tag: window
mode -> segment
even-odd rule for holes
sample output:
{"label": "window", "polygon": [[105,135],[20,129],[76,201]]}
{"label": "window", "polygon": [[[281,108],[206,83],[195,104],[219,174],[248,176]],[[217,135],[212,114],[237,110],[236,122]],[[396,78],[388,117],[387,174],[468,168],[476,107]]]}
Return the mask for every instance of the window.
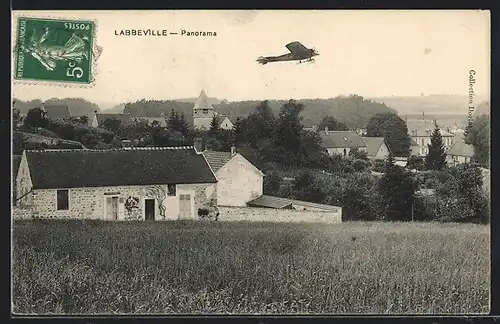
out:
{"label": "window", "polygon": [[343,151],[343,155],[346,156],[347,155],[347,151],[344,147]]}
{"label": "window", "polygon": [[168,196],[176,196],[176,185],[174,184],[171,184],[167,185]]}
{"label": "window", "polygon": [[425,144],[425,139],[421,139],[421,145],[424,146]]}
{"label": "window", "polygon": [[57,190],[57,210],[68,210],[69,208],[69,191],[67,190]]}
{"label": "window", "polygon": [[203,114],[208,114],[208,109],[203,109]]}

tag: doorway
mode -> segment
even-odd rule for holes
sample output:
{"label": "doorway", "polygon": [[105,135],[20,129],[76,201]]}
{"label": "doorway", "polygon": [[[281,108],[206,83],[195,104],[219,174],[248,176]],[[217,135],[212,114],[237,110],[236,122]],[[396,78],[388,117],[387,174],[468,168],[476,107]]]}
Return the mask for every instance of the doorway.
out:
{"label": "doorway", "polygon": [[118,197],[106,197],[106,219],[109,220],[117,220],[118,218]]}
{"label": "doorway", "polygon": [[155,199],[145,199],[145,220],[155,220]]}
{"label": "doorway", "polygon": [[187,194],[181,194],[179,197],[179,219],[191,219],[191,195]]}

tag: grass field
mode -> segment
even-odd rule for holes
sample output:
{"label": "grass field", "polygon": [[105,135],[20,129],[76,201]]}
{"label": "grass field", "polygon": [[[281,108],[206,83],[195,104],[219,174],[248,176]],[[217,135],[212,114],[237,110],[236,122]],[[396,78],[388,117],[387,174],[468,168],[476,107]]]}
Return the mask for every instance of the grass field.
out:
{"label": "grass field", "polygon": [[118,223],[63,221],[15,222],[13,232],[13,303],[15,313],[197,313],[243,313],[248,314],[309,313],[485,313],[489,311],[490,271],[489,227],[476,225],[426,224],[343,223],[338,225],[204,222],[122,222]]}

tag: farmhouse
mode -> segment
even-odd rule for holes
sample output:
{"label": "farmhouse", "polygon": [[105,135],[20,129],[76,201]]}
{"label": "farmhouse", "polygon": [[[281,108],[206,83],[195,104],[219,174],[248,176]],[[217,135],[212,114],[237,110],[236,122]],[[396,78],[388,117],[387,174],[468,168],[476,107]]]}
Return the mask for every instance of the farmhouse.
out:
{"label": "farmhouse", "polygon": [[378,160],[383,160],[388,156],[389,152],[389,148],[384,138],[382,137],[362,137],[364,144],[365,142],[367,155],[369,159]]}
{"label": "farmhouse", "polygon": [[263,180],[264,174],[240,154],[236,152],[236,148],[232,147],[230,152],[224,152],[206,150],[203,154],[218,179],[217,190],[217,201],[219,206],[246,206],[247,203],[263,194]]}
{"label": "farmhouse", "polygon": [[166,147],[164,148],[142,148],[107,150],[62,150],[24,151],[21,160],[16,180],[16,194],[18,198],[18,206],[29,211],[33,218],[88,218],[106,220],[151,220],[174,219],[197,219],[197,210],[216,200],[217,190],[216,186],[217,180],[202,154],[197,153],[193,147]]}
{"label": "farmhouse", "polygon": [[94,116],[89,121],[91,126],[94,127],[102,127],[105,120],[110,119],[116,119],[120,121],[121,125],[129,125],[133,120],[130,114],[121,113],[119,114],[105,114],[99,113],[96,111],[94,111]]}
{"label": "farmhouse", "polygon": [[327,150],[330,155],[339,154],[345,156],[349,154],[350,150],[356,148],[362,151],[366,151],[366,145],[361,136],[357,132],[353,131],[329,131],[326,126],[325,130],[320,132],[320,134],[322,141],[322,146]]}
{"label": "farmhouse", "polygon": [[456,165],[465,163],[469,163],[474,154],[474,149],[472,145],[466,144],[462,136],[456,136],[454,142],[450,148],[446,151],[447,157],[447,162],[451,165]]}

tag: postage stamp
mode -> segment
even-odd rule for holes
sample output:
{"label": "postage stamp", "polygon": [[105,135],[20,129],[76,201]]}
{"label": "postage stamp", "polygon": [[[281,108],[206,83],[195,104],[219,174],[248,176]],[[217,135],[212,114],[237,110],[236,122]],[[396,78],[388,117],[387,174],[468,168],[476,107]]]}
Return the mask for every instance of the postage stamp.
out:
{"label": "postage stamp", "polygon": [[93,53],[95,38],[95,22],[88,20],[76,20],[18,17],[17,21],[16,42],[14,49],[15,60],[14,79],[18,81],[39,81],[87,85],[93,83],[93,66],[96,58]]}

